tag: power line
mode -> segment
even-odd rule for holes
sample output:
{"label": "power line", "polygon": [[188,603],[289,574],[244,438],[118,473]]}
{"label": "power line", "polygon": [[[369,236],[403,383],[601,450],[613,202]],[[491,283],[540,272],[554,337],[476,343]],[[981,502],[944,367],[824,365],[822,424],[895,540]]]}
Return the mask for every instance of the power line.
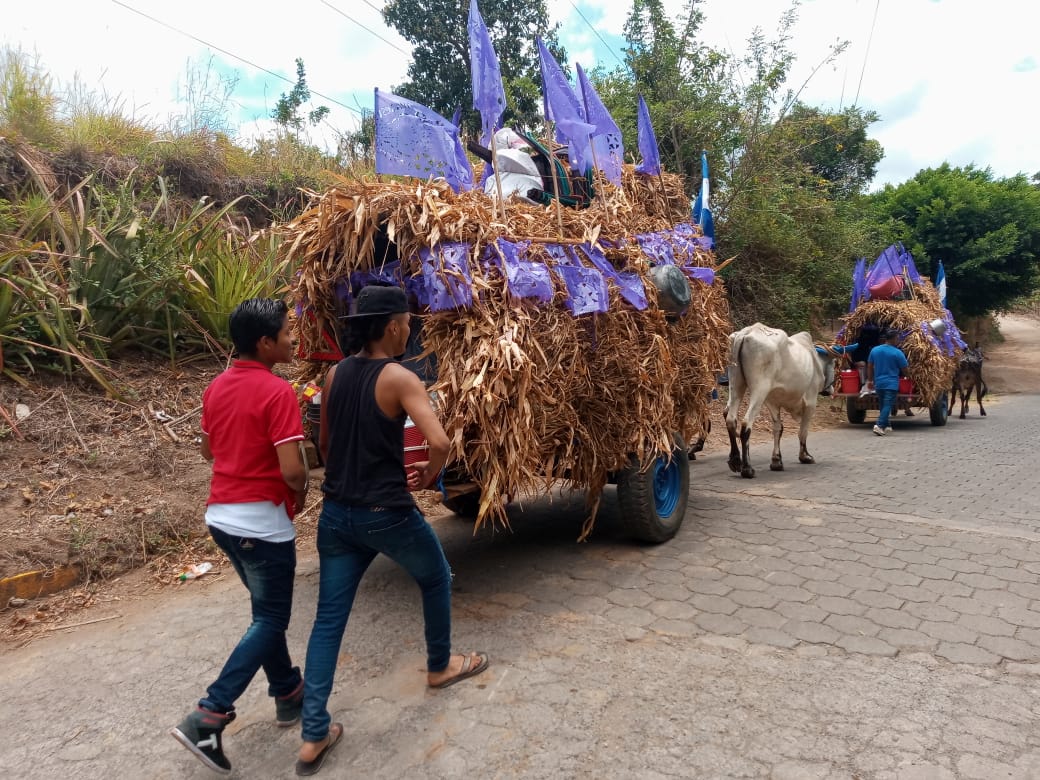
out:
{"label": "power line", "polygon": [[[355,24],[403,54],[410,57],[410,53],[402,49],[398,46],[361,23],[330,3],[325,0],[320,1],[329,8]],[[371,7],[376,8],[370,4]]]}
{"label": "power line", "polygon": [[[143,17],[170,30],[193,40],[209,48],[222,53],[255,69],[295,86],[295,82],[289,78],[261,66],[253,62],[186,32],[128,5],[120,0],[110,0],[115,4]],[[361,111],[334,98],[310,88],[311,94],[361,115]]]}
{"label": "power line", "polygon": [[861,73],[857,87],[856,96],[854,101],[854,105],[858,106],[859,97],[866,66],[869,54],[870,47],[875,27],[880,4],[880,0],[877,0],[866,48]]}
{"label": "power line", "polygon": [[580,17],[604,46],[606,48],[610,51],[622,67],[626,67],[626,65],[621,59],[613,48],[611,48],[597,30],[593,26],[574,2],[570,0],[571,5]]}

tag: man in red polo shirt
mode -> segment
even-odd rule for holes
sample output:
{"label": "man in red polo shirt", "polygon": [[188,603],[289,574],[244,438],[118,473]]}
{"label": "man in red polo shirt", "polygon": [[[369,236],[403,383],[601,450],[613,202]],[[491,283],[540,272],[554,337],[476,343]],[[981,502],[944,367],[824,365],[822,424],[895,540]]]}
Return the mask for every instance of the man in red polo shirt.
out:
{"label": "man in red polo shirt", "polygon": [[210,769],[227,775],[232,768],[222,749],[221,732],[235,717],[234,704],[261,667],[268,678],[268,694],[275,698],[277,726],[290,727],[299,721],[302,705],[303,683],[299,668],[292,665],[285,638],[291,611],[296,559],[294,517],[305,501],[307,473],[298,444],[305,438],[295,393],[290,384],[270,371],[275,364],[292,362],[292,347],[286,303],[277,299],[248,299],[231,313],[229,331],[239,358],[207,387],[203,395],[201,453],[212,465],[212,478],[205,518],[214,542],[224,551],[250,594],[253,621],[231,654],[217,678],[195,709],[170,733]]}

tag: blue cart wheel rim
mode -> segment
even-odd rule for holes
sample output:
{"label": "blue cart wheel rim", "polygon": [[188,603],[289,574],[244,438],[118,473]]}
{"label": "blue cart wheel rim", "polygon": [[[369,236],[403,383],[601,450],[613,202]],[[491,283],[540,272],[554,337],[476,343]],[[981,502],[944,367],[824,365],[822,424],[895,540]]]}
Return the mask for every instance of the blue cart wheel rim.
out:
{"label": "blue cart wheel rim", "polygon": [[655,509],[659,517],[668,518],[674,513],[681,493],[681,469],[675,456],[669,462],[662,456],[655,461],[653,473],[653,489]]}

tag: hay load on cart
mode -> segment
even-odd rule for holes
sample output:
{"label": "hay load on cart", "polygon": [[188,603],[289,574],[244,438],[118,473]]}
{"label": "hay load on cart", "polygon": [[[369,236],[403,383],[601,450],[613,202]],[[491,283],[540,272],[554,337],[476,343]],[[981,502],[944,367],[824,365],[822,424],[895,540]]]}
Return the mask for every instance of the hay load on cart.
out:
{"label": "hay load on cart", "polygon": [[679,175],[644,176],[625,166],[621,188],[599,180],[596,196],[586,209],[555,209],[511,199],[502,214],[494,200],[478,190],[456,192],[444,182],[342,181],[314,198],[308,210],[282,229],[288,239],[284,244],[298,271],[294,292],[297,307],[296,332],[303,354],[312,358],[304,378],[320,378],[324,361],[338,359],[341,321],[361,287],[371,283],[402,285],[421,318],[421,340],[437,366],[430,388],[452,448],[446,482],[466,483],[473,490],[476,521],[507,525],[504,502],[547,493],[561,479],[587,492],[588,518],[582,536],[590,531],[604,486],[616,480],[627,529],[640,538],[660,542],[674,534],[683,518],[688,487],[687,444],[706,434],[711,391],[725,364],[728,306],[710,243],[691,222],[689,204]]}
{"label": "hay load on cart", "polygon": [[871,348],[878,343],[880,331],[893,329],[900,335],[897,344],[907,357],[909,378],[901,383],[897,403],[898,409],[913,406],[928,408],[932,425],[944,425],[948,416],[948,393],[960,354],[966,345],[939,293],[928,278],[920,275],[909,252],[899,245],[889,246],[869,267],[862,259],[853,272],[853,290],[849,313],[843,318],[844,324],[838,335],[839,344],[857,344],[851,355],[852,366],[839,373],[836,396],[845,397],[848,420],[853,423],[864,423],[868,409],[877,409],[877,396],[859,394],[863,379],[862,369]]}

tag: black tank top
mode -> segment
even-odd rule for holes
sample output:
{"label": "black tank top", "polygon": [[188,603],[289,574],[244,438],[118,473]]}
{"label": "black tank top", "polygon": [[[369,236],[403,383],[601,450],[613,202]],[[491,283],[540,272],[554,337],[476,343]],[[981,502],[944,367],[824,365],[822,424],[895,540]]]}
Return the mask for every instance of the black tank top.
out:
{"label": "black tank top", "polygon": [[323,395],[329,438],[323,492],[330,499],[349,506],[368,507],[411,508],[415,504],[407,487],[404,463],[404,426],[406,414],[391,419],[378,406],[375,396],[375,386],[378,377],[387,364],[394,362],[392,358],[374,359],[351,356],[338,363],[332,385]]}

